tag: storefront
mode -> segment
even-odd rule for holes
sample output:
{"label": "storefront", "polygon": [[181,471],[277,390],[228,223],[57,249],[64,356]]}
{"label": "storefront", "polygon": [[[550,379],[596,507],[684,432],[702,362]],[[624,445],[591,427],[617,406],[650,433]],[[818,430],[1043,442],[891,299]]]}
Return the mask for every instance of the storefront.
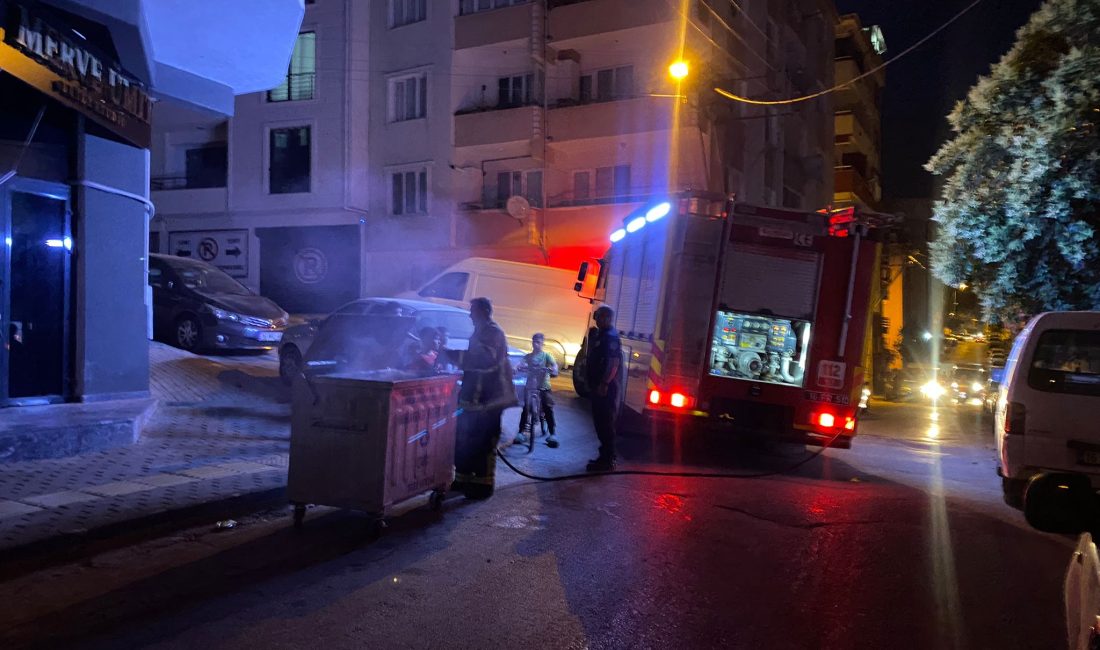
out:
{"label": "storefront", "polygon": [[145,204],[150,102],[143,85],[123,69],[114,56],[114,44],[101,26],[39,3],[0,2],[0,200],[0,327],[5,343],[0,349],[0,406],[136,397],[148,395],[148,359],[145,344],[144,246],[148,208]]}
{"label": "storefront", "polygon": [[235,95],[275,87],[283,75],[304,13],[300,0],[266,0],[262,11],[204,0],[168,7],[135,1],[104,3],[79,0],[0,0],[0,238],[0,407],[71,402],[99,402],[149,397],[148,339],[152,308],[146,280],[149,220],[155,206],[148,200],[150,119],[154,96],[230,115]]}

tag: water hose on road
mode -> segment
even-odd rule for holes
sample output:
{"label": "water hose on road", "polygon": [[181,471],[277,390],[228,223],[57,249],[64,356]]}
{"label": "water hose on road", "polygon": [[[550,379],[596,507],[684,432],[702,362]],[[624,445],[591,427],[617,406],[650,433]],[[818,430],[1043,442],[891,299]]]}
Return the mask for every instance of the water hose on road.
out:
{"label": "water hose on road", "polygon": [[555,482],[613,476],[646,476],[712,479],[751,479],[766,478],[786,474],[794,471],[817,458],[835,442],[841,433],[837,433],[817,450],[810,454],[805,458],[785,468],[763,472],[747,473],[693,471],[669,471],[634,469],[628,469],[605,471],[597,471],[548,477],[528,473],[516,467],[499,448],[496,452],[499,458],[513,471],[522,477],[541,482]]}

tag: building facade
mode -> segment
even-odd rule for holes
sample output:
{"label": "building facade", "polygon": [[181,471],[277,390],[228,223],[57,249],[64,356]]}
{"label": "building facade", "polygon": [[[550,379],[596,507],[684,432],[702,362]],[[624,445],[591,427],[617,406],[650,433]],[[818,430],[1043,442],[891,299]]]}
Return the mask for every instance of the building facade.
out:
{"label": "building facade", "polygon": [[[832,86],[835,12],[829,0],[747,0],[741,3],[669,0],[378,0],[368,3],[320,0],[309,5],[284,89],[238,98],[235,118],[220,121],[175,111],[155,114],[153,169],[158,251],[195,255],[203,238],[218,244],[211,260],[293,312],[323,312],[359,295],[386,295],[418,285],[450,263],[472,256],[487,256],[571,268],[606,249],[607,236],[639,203],[681,188],[735,193],[741,200],[817,210],[831,201],[834,147],[832,96],[788,106],[764,107],[730,101],[712,91],[717,86],[751,98],[782,99]],[[686,78],[671,77],[668,66],[679,59],[689,64]],[[280,185],[285,174],[308,176],[309,183]],[[241,252],[231,260],[221,255],[228,247]]]}

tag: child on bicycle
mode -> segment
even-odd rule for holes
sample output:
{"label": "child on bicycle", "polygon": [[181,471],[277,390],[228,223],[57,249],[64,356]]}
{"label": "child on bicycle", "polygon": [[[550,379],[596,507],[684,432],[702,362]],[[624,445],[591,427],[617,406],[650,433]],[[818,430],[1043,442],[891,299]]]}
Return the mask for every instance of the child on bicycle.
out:
{"label": "child on bicycle", "polygon": [[[538,387],[543,418],[547,425],[548,434],[547,447],[556,448],[559,444],[555,437],[555,420],[551,392],[550,377],[558,377],[559,371],[556,361],[550,354],[544,351],[544,334],[537,333],[532,336],[532,352],[526,355],[517,367],[518,372],[528,372],[528,383],[532,380],[531,370],[543,369],[541,384]],[[527,440],[524,431],[526,427],[529,415],[527,406],[525,401],[518,432],[513,444],[526,444]]]}

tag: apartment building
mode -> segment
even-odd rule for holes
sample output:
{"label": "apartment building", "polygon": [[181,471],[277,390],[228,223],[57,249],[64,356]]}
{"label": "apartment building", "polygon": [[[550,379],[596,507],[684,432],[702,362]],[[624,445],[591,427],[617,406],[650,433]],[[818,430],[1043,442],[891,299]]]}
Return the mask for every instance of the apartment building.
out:
{"label": "apartment building", "polygon": [[[831,202],[834,146],[832,97],[772,108],[742,104],[716,95],[714,86],[753,98],[782,99],[832,86],[835,13],[831,0],[400,0],[317,0],[309,5],[285,87],[238,100],[238,115],[230,121],[205,121],[196,116],[156,115],[154,167],[160,251],[205,256],[292,311],[321,312],[357,295],[387,294],[412,287],[453,261],[477,255],[574,268],[582,259],[600,254],[623,216],[642,202],[673,190],[698,189],[737,193],[744,201],[817,209]],[[683,59],[689,74],[679,81],[669,74],[670,63]]]}

